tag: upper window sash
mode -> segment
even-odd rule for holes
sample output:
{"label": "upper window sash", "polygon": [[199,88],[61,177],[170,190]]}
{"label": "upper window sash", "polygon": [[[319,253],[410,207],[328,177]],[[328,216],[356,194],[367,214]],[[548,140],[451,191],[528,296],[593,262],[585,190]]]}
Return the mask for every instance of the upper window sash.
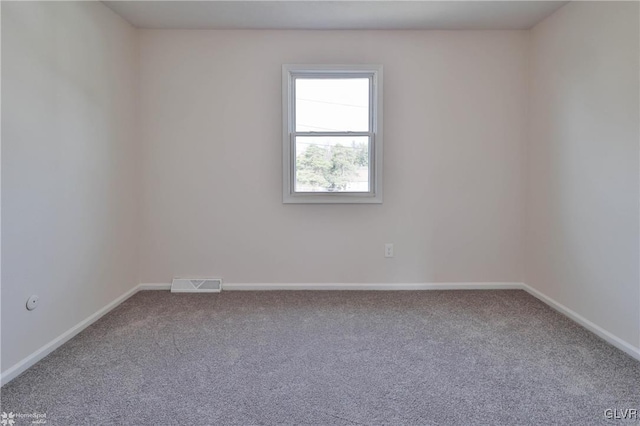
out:
{"label": "upper window sash", "polygon": [[[369,82],[368,86],[369,90],[368,105],[368,133],[375,133],[375,117],[376,113],[375,96],[375,71],[361,72],[363,71],[345,72],[343,70],[337,71],[331,71],[330,70],[321,72],[315,71],[300,71],[290,72],[290,97],[289,101],[291,112],[289,133],[310,133],[319,134],[324,132],[308,131],[296,131],[297,127],[296,104],[296,80],[301,79],[367,79]],[[363,133],[361,132],[352,132],[346,131],[340,133],[344,134]],[[330,132],[334,134],[339,132]]]}

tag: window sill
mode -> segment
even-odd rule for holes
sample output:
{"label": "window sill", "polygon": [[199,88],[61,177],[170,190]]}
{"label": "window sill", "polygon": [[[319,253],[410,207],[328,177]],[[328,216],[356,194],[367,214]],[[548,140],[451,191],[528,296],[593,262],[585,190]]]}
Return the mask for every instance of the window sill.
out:
{"label": "window sill", "polygon": [[283,204],[382,204],[382,194],[377,194],[373,195],[369,194],[347,194],[343,193],[327,194],[310,193],[308,194],[298,194],[294,195],[286,194],[283,197]]}

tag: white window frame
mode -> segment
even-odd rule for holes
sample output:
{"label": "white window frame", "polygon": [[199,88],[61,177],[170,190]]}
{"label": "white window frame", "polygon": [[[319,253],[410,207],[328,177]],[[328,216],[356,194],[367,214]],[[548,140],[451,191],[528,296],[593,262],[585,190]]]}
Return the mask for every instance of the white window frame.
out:
{"label": "white window frame", "polygon": [[[342,203],[382,203],[383,127],[383,92],[382,77],[383,69],[382,65],[300,65],[284,64],[282,68],[283,144],[283,203],[323,203],[327,204]],[[295,136],[370,136],[369,157],[369,192],[295,192]],[[369,132],[295,132],[295,81],[298,77],[331,78],[369,78],[371,82],[370,87],[370,95]]]}

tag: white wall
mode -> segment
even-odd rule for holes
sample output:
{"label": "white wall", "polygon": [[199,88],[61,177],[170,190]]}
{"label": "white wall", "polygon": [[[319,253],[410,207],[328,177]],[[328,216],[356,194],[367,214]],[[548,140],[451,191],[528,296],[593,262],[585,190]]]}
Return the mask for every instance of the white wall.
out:
{"label": "white wall", "polygon": [[[137,284],[139,193],[136,98],[138,48],[136,30],[99,2],[3,2],[2,7],[2,313],[2,372],[100,309]],[[32,293],[40,295],[40,306],[30,313],[25,308],[25,302]]]}
{"label": "white wall", "polygon": [[526,241],[526,283],[634,346],[640,347],[639,210],[639,49],[639,11],[637,2],[574,2],[562,8],[533,29],[531,41],[530,118],[530,137],[528,147],[528,175]]}
{"label": "white wall", "polygon": [[[406,282],[523,281],[638,348],[640,344],[638,130],[638,3],[571,3],[529,31],[451,31],[137,31],[99,3],[2,2],[2,22],[2,372],[141,282],[166,282],[179,275],[221,275],[229,282]],[[385,67],[385,199],[383,205],[282,205],[281,200],[281,63],[382,63]],[[29,313],[23,307],[30,294],[40,294],[41,305]],[[383,242],[396,243],[396,258],[383,259]]]}
{"label": "white wall", "polygon": [[[393,282],[522,281],[524,145],[526,138],[526,31],[445,32],[377,31],[203,31],[141,30],[141,124],[143,131],[143,228],[140,277],[142,282],[169,282],[173,276],[223,276],[227,282]],[[379,63],[384,65],[385,110],[384,205],[282,205],[281,187],[281,65],[285,63]],[[395,242],[396,257],[383,259],[383,243]]]}

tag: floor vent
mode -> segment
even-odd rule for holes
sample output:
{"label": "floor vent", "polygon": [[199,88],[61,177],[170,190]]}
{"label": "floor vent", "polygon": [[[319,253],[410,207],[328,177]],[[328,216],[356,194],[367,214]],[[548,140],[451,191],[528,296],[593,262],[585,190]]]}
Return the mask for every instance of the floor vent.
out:
{"label": "floor vent", "polygon": [[174,278],[171,287],[171,292],[176,293],[180,292],[185,293],[216,293],[222,291],[222,279],[213,278],[199,279],[192,279]]}

